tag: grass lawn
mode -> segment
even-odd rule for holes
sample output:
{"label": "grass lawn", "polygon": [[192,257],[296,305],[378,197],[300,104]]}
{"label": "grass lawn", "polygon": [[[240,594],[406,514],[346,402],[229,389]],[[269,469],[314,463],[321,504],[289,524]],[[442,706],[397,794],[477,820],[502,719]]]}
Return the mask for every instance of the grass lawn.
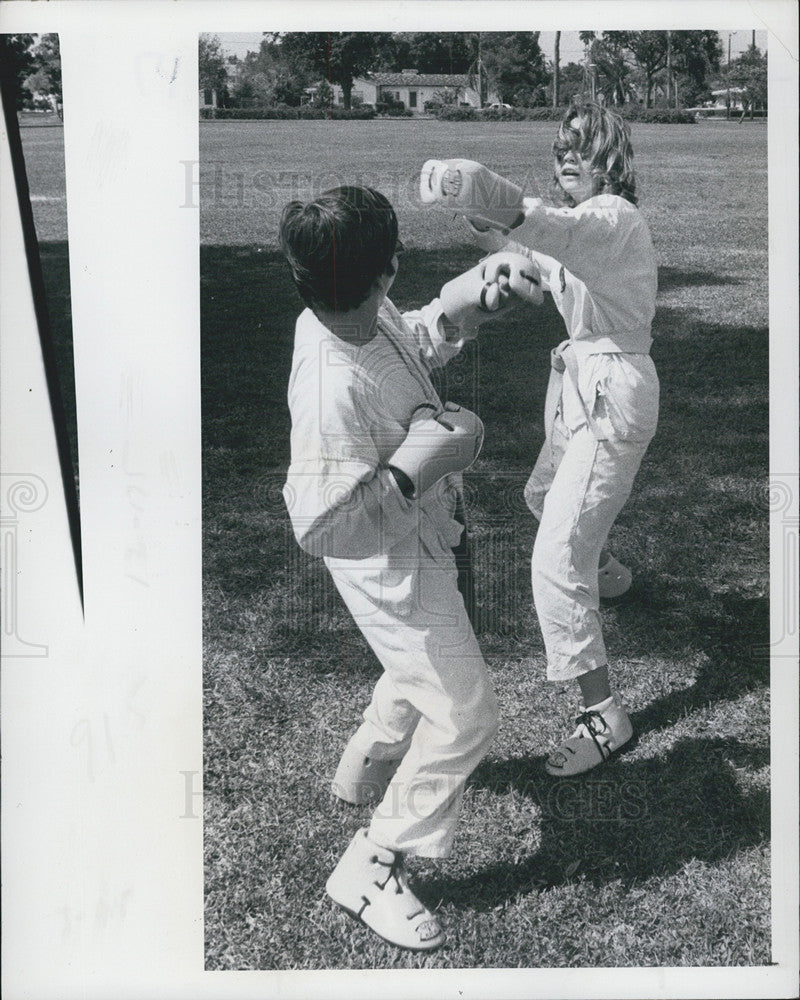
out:
{"label": "grass lawn", "polygon": [[643,209],[651,225],[661,268],[654,352],[662,382],[662,420],[629,502],[612,531],[613,547],[635,571],[631,595],[603,616],[616,683],[629,702],[638,736],[635,746],[613,764],[578,781],[559,783],[545,775],[542,758],[569,726],[577,697],[565,686],[545,683],[543,648],[531,606],[528,567],[534,525],[519,495],[543,437],[540,425],[549,347],[562,339],[563,326],[553,307],[511,317],[441,374],[442,393],[479,411],[488,429],[484,452],[467,480],[482,620],[479,632],[502,704],[501,734],[468,786],[457,850],[446,863],[413,862],[423,896],[447,924],[448,942],[440,952],[421,958],[383,944],[329,904],[323,883],[354,830],[368,822],[369,810],[340,806],[327,789],[344,743],[357,724],[380,670],[318,565],[302,556],[292,538],[280,493],[288,457],[287,381],[298,301],[276,250],[276,220],[284,202],[346,181],[373,184],[391,196],[407,250],[391,296],[402,309],[419,306],[477,256],[457,221],[417,205],[413,188],[419,167],[429,156],[475,157],[535,191],[547,185],[552,124],[305,123],[201,123],[201,235],[205,528],[205,801],[207,966],[213,969],[743,965],[769,963],[768,471],[766,130],[715,123],[686,127],[637,126],[634,133]]}
{"label": "grass lawn", "polygon": [[563,338],[563,324],[551,304],[535,314],[516,313],[441,374],[442,394],[477,409],[488,427],[484,452],[467,479],[481,617],[479,633],[502,704],[501,734],[468,786],[457,850],[446,863],[413,862],[424,899],[444,918],[449,940],[440,952],[420,958],[382,943],[335,909],[323,894],[324,881],[353,832],[368,821],[369,809],[343,807],[330,798],[327,786],[345,742],[358,723],[380,670],[318,564],[305,558],[294,544],[280,493],[288,457],[288,414],[285,401],[297,300],[275,246],[278,213],[286,200],[355,179],[382,188],[396,204],[406,250],[391,297],[403,309],[433,298],[443,281],[478,258],[457,221],[416,204],[413,179],[425,158],[458,154],[478,158],[536,191],[547,185],[552,124],[461,125],[305,122],[201,124],[201,234],[205,551],[205,801],[207,966],[214,969],[727,965],[769,963],[768,467],[766,131],[757,125],[638,126],[634,135],[644,211],[652,229],[661,268],[653,353],[662,379],[662,419],[630,500],[612,531],[613,547],[634,570],[636,583],[627,599],[603,615],[616,683],[629,702],[638,736],[635,746],[611,765],[572,783],[551,780],[541,767],[548,748],[569,728],[577,697],[567,686],[546,683],[542,645],[530,600],[528,561],[535,527],[519,496],[543,437],[540,424],[549,348]]}
{"label": "grass lawn", "polygon": [[[409,968],[750,965],[770,962],[768,616],[767,162],[765,126],[716,122],[687,126],[633,126],[642,209],[650,223],[661,269],[653,352],[662,382],[662,419],[629,501],[612,532],[612,547],[636,574],[628,599],[604,611],[605,632],[617,686],[629,703],[638,737],[634,746],[612,764],[579,780],[558,783],[544,774],[543,756],[569,727],[578,700],[571,687],[546,683],[542,644],[531,605],[528,563],[535,527],[520,494],[542,440],[541,417],[549,348],[563,338],[563,324],[552,306],[507,318],[439,376],[443,395],[477,409],[488,428],[484,451],[467,480],[481,618],[479,634],[501,702],[502,732],[469,783],[456,851],[448,862],[413,862],[421,895],[443,918],[449,938],[440,952],[418,957],[382,943],[333,907],[323,894],[324,881],[355,830],[368,822],[369,810],[338,805],[327,790],[341,750],[359,720],[380,670],[319,566],[294,544],[280,492],[288,460],[289,423],[285,397],[298,301],[276,249],[276,221],[284,201],[344,182],[373,183],[394,200],[406,249],[391,297],[402,309],[428,302],[446,279],[478,259],[459,224],[442,213],[421,210],[413,195],[419,166],[428,157],[462,155],[479,159],[536,192],[547,185],[553,124],[208,122],[200,125],[204,530],[206,962],[209,969]],[[69,365],[69,304],[65,218],[50,160],[61,129],[23,129],[28,165],[58,346]]]}

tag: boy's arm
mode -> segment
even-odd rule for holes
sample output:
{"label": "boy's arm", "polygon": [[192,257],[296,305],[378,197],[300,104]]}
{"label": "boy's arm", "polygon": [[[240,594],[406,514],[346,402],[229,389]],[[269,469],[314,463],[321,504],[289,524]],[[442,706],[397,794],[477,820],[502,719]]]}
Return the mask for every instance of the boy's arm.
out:
{"label": "boy's arm", "polygon": [[429,369],[442,367],[460,352],[465,344],[477,337],[478,327],[461,327],[451,322],[445,314],[441,300],[437,297],[424,307],[396,315],[411,333],[416,343],[420,358]]}
{"label": "boy's arm", "polygon": [[[382,462],[350,387],[322,415],[312,416],[317,407],[306,405],[292,433],[293,456],[283,493],[298,544],[311,555],[360,560],[387,552],[413,532],[419,532],[420,509],[416,501],[449,473],[463,471],[476,457],[483,435],[482,422],[473,414],[449,403],[441,415],[427,405],[416,410],[404,439],[386,462]],[[314,433],[320,419],[324,420],[325,434]]]}
{"label": "boy's arm", "polygon": [[290,385],[289,402],[292,418],[292,456],[283,493],[298,544],[312,555],[355,559],[364,558],[391,547],[416,527],[416,512],[412,503],[404,497],[388,468],[382,468],[379,455],[370,431],[371,421],[365,410],[363,394],[334,359],[325,355],[322,364],[312,363],[302,367]]}
{"label": "boy's arm", "polygon": [[332,459],[321,456],[316,460],[291,463],[283,492],[298,545],[311,555],[353,559],[362,559],[387,551],[417,528],[419,515],[417,505],[405,497],[390,469],[370,466],[359,462]]}
{"label": "boy's arm", "polygon": [[420,355],[430,368],[443,366],[460,351],[466,342],[475,338],[480,326],[524,301],[537,305],[542,303],[542,290],[538,266],[529,253],[522,254],[508,250],[488,256],[477,265],[448,282],[442,287],[439,297],[422,309],[402,314],[402,320],[411,330],[417,343]]}

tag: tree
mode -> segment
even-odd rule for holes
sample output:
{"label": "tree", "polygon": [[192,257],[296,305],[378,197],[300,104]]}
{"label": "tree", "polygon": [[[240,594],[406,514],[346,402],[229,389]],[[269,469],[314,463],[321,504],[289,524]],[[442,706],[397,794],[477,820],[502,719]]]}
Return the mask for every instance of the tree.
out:
{"label": "tree", "polygon": [[501,101],[527,106],[543,102],[548,75],[543,54],[539,45],[540,32],[504,32],[500,33],[483,33],[482,38],[482,59],[488,83],[497,93]]}
{"label": "tree", "polygon": [[465,32],[395,32],[395,33],[375,33],[375,56],[372,68],[375,72],[400,72],[405,69],[413,68],[424,74],[460,75],[466,74],[475,58],[475,48],[474,37]]}
{"label": "tree", "polygon": [[411,34],[405,33],[396,33],[383,32],[375,34],[375,57],[373,65],[373,72],[396,72],[414,65],[409,55]]}
{"label": "tree", "polygon": [[44,34],[32,51],[34,70],[24,82],[23,86],[31,96],[42,95],[53,109],[61,115],[63,106],[61,70],[61,61],[58,34]]}
{"label": "tree", "polygon": [[583,90],[594,100],[596,96],[596,65],[594,57],[597,44],[597,33],[593,31],[579,31],[579,37],[584,47],[584,59],[585,63],[584,76],[584,85]]}
{"label": "tree", "polygon": [[13,96],[18,110],[22,108],[24,93],[23,84],[34,68],[34,59],[31,51],[37,37],[31,34],[8,34],[0,36],[0,71]]}
{"label": "tree", "polygon": [[720,66],[721,50],[718,33],[713,31],[610,31],[601,33],[579,32],[585,47],[587,64],[594,69],[589,80],[591,90],[610,103],[620,104],[634,97],[637,69],[647,108],[651,106],[655,87],[660,82],[665,85],[668,100],[674,90],[676,107],[680,91],[686,103],[694,103],[707,88],[707,75]]}
{"label": "tree", "polygon": [[645,105],[648,109],[651,105],[653,89],[657,74],[666,67],[667,57],[667,33],[663,31],[616,32],[622,37],[624,46],[631,52],[643,74],[645,86]]}
{"label": "tree", "polygon": [[576,97],[584,95],[587,90],[587,79],[585,66],[578,63],[571,62],[560,68],[559,77],[559,96],[561,105],[566,105],[572,102]]}
{"label": "tree", "polygon": [[474,49],[473,58],[468,68],[467,73],[469,85],[478,94],[478,107],[482,108],[487,96],[487,80],[482,52],[482,38],[481,33],[476,33],[474,40]]}
{"label": "tree", "polygon": [[558,107],[559,103],[560,65],[560,41],[561,31],[555,31],[553,70],[553,83],[552,88],[553,108]]}
{"label": "tree", "polygon": [[630,100],[632,94],[631,67],[627,50],[628,32],[609,31],[604,33],[593,41],[592,50],[592,59],[597,71],[596,80],[596,88],[607,103],[618,105]]}
{"label": "tree", "polygon": [[229,75],[233,80],[230,90],[232,105],[241,107],[262,106],[278,103],[296,106],[300,104],[305,89],[315,78],[310,68],[304,68],[302,73],[298,73],[290,67],[278,36],[265,32],[258,51],[249,51],[242,60],[228,60],[231,68]]}
{"label": "tree", "polygon": [[317,82],[315,92],[311,103],[314,107],[323,108],[329,108],[333,102],[333,90],[329,83],[323,78]]}
{"label": "tree", "polygon": [[434,93],[432,100],[432,104],[438,104],[444,106],[454,106],[458,103],[464,92],[463,87],[459,86],[448,86]]}
{"label": "tree", "polygon": [[767,62],[766,54],[762,54],[756,46],[752,45],[738,59],[731,63],[728,69],[729,83],[742,89],[743,118],[748,110],[752,121],[756,107],[766,108],[768,99]]}
{"label": "tree", "polygon": [[672,31],[672,67],[674,75],[675,106],[693,107],[710,96],[708,81],[711,74],[719,70],[722,57],[722,46],[718,31]]}
{"label": "tree", "polygon": [[371,70],[376,53],[375,35],[365,32],[289,32],[282,36],[281,44],[290,66],[298,68],[309,67],[318,75],[322,75],[330,83],[337,83],[342,87],[343,103],[348,110],[351,106],[351,97],[354,78]]}
{"label": "tree", "polygon": [[426,31],[404,33],[398,37],[408,43],[408,50],[404,54],[407,59],[397,66],[398,70],[411,68],[417,69],[422,73],[441,73],[449,76],[467,73],[477,53],[474,37],[462,31],[431,32]]}
{"label": "tree", "polygon": [[295,75],[287,71],[278,76],[274,84],[272,92],[272,98],[276,104],[284,104],[295,107],[301,105],[305,89],[303,81]]}
{"label": "tree", "polygon": [[199,38],[199,85],[202,90],[215,90],[220,95],[225,94],[228,75],[225,56],[220,39],[216,35],[201,34]]}

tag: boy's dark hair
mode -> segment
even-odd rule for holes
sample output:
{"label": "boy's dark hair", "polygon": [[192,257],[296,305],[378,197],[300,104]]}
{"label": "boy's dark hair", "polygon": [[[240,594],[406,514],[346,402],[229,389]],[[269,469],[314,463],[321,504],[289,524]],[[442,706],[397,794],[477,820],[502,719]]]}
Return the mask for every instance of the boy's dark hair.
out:
{"label": "boy's dark hair", "polygon": [[[594,183],[594,194],[609,193],[621,196],[633,204],[637,205],[636,186],[629,126],[618,113],[595,102],[577,99],[573,102],[562,119],[553,148],[554,156],[559,160],[573,146],[577,147],[583,159],[589,162]],[[555,200],[567,205],[575,205],[572,197],[561,188],[555,176],[550,188]],[[572,123],[576,118],[580,124],[579,129],[572,128]]]}
{"label": "boy's dark hair", "polygon": [[398,238],[398,226],[395,212],[386,197],[373,189],[354,186],[343,186],[325,192],[311,202],[292,201],[284,207],[280,222],[280,244],[289,264],[297,291],[307,306],[333,312],[345,312],[362,305],[379,275],[392,274],[392,262]]}

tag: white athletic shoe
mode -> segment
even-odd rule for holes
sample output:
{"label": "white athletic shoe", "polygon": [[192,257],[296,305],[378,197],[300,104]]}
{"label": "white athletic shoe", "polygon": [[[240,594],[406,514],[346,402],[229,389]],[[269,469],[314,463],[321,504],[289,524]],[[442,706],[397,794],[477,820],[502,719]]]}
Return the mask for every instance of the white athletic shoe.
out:
{"label": "white athletic shoe", "polygon": [[607,760],[611,754],[630,740],[633,734],[632,724],[626,711],[613,695],[600,703],[582,711],[576,719],[577,725],[575,732],[550,754],[545,765],[547,773],[554,776],[572,777],[590,770]]}
{"label": "white athletic shoe", "polygon": [[366,829],[361,829],[355,835],[327,882],[326,891],[332,900],[390,943],[410,950],[433,950],[443,943],[444,935],[438,920],[419,900],[408,886],[401,854],[375,844],[368,838]]}
{"label": "white athletic shoe", "polygon": [[630,570],[609,554],[607,560],[598,570],[599,595],[600,599],[611,599],[619,597],[628,591],[632,583],[632,575]]}
{"label": "white athletic shoe", "polygon": [[331,788],[334,795],[349,803],[358,805],[381,801],[390,782],[401,761],[397,759],[393,760],[380,760],[368,757],[355,744],[353,736],[345,749],[332,782]]}

